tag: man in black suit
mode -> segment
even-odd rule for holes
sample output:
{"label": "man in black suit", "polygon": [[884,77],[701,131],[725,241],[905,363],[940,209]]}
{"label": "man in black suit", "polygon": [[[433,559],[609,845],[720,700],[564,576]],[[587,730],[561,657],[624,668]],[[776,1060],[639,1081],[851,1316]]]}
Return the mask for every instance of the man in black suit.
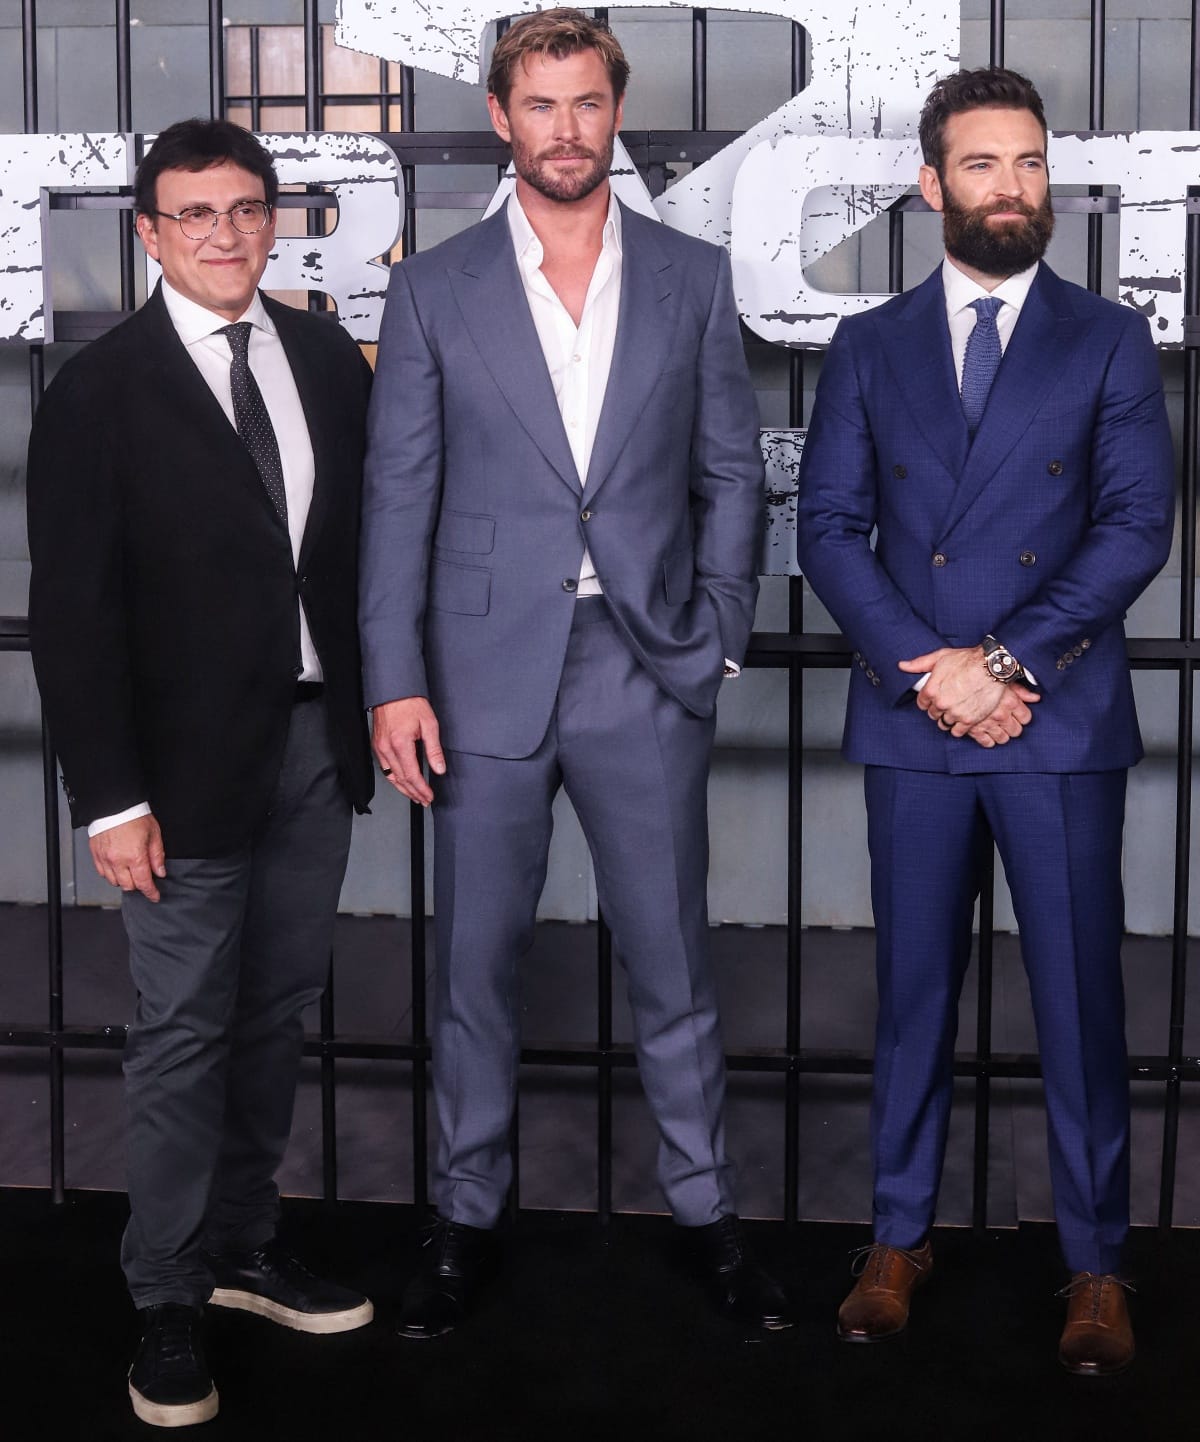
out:
{"label": "man in black suit", "polygon": [[144,1421],[169,1427],[204,1421],[218,1410],[198,1331],[203,1302],[245,1309],[301,1331],[324,1333],[364,1326],[373,1313],[366,1298],[313,1277],[277,1243],[278,1193],[273,1178],[287,1144],[302,1041],[301,1013],[323,990],[354,809],[365,810],[373,786],[361,704],[355,610],[360,475],[370,368],[336,323],[269,301],[256,290],[273,244],[277,183],[270,157],[251,134],[224,121],[186,120],[163,131],[138,169],[134,192],[138,234],[164,277],[142,309],[66,365],[38,408],[29,451],[30,627],[34,662],[75,825],[87,827],[97,872],[120,889],[138,1001],[125,1052],[130,1212],[121,1258],[144,1334],[129,1377],[133,1409]]}

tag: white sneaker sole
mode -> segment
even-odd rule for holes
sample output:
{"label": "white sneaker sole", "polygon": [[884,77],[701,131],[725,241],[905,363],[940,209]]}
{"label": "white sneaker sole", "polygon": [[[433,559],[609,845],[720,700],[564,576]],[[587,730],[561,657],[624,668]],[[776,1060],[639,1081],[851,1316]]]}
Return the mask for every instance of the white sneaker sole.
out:
{"label": "white sneaker sole", "polygon": [[206,1397],[197,1402],[177,1405],[167,1405],[153,1402],[146,1398],[130,1383],[129,1392],[133,1409],[137,1417],[148,1424],[161,1427],[181,1427],[203,1423],[215,1417],[218,1412],[218,1393],[214,1387]]}
{"label": "white sneaker sole", "polygon": [[358,1329],[370,1323],[374,1315],[373,1303],[366,1299],[356,1307],[333,1313],[315,1313],[298,1311],[254,1293],[237,1289],[215,1288],[208,1300],[211,1305],[248,1312],[265,1318],[279,1325],[310,1334],[332,1334]]}

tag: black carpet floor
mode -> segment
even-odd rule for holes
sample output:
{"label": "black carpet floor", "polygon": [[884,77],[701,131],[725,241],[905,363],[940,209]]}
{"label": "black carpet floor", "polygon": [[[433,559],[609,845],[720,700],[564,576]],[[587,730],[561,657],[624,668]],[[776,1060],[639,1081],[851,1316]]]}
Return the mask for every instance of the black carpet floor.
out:
{"label": "black carpet floor", "polygon": [[[213,1312],[208,1322],[208,1350],[222,1405],[217,1420],[180,1434],[211,1442],[595,1442],[644,1438],[662,1442],[868,1442],[1173,1442],[1200,1437],[1199,1331],[1189,1305],[1200,1292],[1200,1234],[1178,1231],[1162,1243],[1150,1231],[1135,1231],[1129,1255],[1140,1357],[1122,1377],[1092,1381],[1068,1376],[1054,1360],[1063,1304],[1053,1294],[1063,1280],[1052,1227],[1031,1224],[980,1238],[953,1228],[935,1232],[935,1275],[917,1298],[908,1334],[878,1346],[846,1346],[835,1339],[832,1317],[848,1283],[848,1251],[866,1240],[864,1228],[831,1224],[752,1224],[748,1230],[761,1256],[778,1269],[801,1301],[801,1324],[785,1334],[749,1335],[715,1315],[676,1251],[671,1224],[662,1218],[621,1216],[603,1230],[592,1215],[524,1212],[506,1237],[504,1270],[465,1327],[437,1343],[412,1343],[396,1337],[394,1319],[422,1219],[412,1207],[357,1203],[286,1202],[282,1235],[316,1268],[363,1289],[376,1300],[376,1321],[358,1333],[308,1338],[241,1314]],[[165,1435],[133,1419],[124,1382],[137,1330],[116,1259],[126,1200],[115,1193],[75,1193],[57,1209],[44,1191],[0,1190],[0,1437],[6,1442],[100,1442]]]}

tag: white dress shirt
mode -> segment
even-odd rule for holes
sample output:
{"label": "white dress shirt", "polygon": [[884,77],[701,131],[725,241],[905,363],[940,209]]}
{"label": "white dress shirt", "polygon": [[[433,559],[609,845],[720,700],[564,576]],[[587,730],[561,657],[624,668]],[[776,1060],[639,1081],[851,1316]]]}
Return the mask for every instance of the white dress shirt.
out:
{"label": "white dress shirt", "polygon": [[[298,558],[313,492],[315,464],[306,421],[295,382],[275,327],[257,291],[251,304],[240,318],[253,326],[248,349],[249,362],[270,416],[279,449],[288,510],[288,526],[294,563]],[[236,430],[230,377],[231,355],[228,338],[219,333],[228,321],[177,292],[163,278],[161,284],[164,301],[175,331],[232,425]],[[321,681],[322,673],[302,603],[300,609],[301,680]],[[93,821],[88,828],[89,837],[151,812],[145,801],[122,812]]]}
{"label": "white dress shirt", "polygon": [[[588,467],[611,368],[619,311],[622,269],[621,220],[617,199],[612,192],[602,237],[602,248],[589,284],[578,327],[542,272],[543,248],[514,192],[507,204],[507,219],[523,286],[553,387],[577,473],[586,493]],[[603,590],[590,556],[585,547],[576,596],[600,595]]]}
{"label": "white dress shirt", "polygon": [[1002,355],[1007,347],[1038,268],[1038,262],[1025,270],[1006,278],[993,290],[989,291],[967,275],[947,257],[943,261],[942,276],[948,321],[958,384],[961,391],[963,365],[967,343],[978,317],[970,304],[977,299],[991,296],[1004,302],[995,317]]}

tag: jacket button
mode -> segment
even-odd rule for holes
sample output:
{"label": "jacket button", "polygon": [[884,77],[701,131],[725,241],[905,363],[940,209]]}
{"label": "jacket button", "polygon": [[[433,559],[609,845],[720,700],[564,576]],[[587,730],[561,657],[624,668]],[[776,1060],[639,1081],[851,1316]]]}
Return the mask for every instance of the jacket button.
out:
{"label": "jacket button", "polygon": [[1057,459],[1049,462],[1047,469],[1049,473],[1054,476],[1059,476],[1063,474],[1064,467],[1062,461]]}
{"label": "jacket button", "polygon": [[893,474],[896,479],[901,480],[906,479],[908,474],[906,466],[898,464],[893,467]]}
{"label": "jacket button", "polygon": [[947,558],[945,554],[939,551],[934,553],[932,557],[932,564],[936,567],[944,567],[947,563]]}
{"label": "jacket button", "polygon": [[880,678],[876,675],[872,674],[871,679],[872,686],[879,687],[881,683]]}
{"label": "jacket button", "polygon": [[1080,657],[1083,653],[1083,649],[1082,645],[1076,645],[1072,651],[1073,657]]}
{"label": "jacket button", "polygon": [[588,522],[592,517],[593,512],[589,509],[586,509],[581,512],[580,518],[582,522]]}
{"label": "jacket button", "polygon": [[1081,648],[1085,651],[1090,648],[1091,643],[1090,638],[1083,638],[1080,643]]}
{"label": "jacket button", "polygon": [[1036,553],[1026,550],[1021,553],[1019,557],[1019,561],[1022,566],[1031,567],[1035,565],[1037,560]]}
{"label": "jacket button", "polygon": [[1063,672],[1066,668],[1067,662],[1061,658],[1056,663],[1056,669]]}
{"label": "jacket button", "polygon": [[572,593],[576,591],[578,582],[575,578],[568,577],[562,580],[562,589],[566,592]]}

